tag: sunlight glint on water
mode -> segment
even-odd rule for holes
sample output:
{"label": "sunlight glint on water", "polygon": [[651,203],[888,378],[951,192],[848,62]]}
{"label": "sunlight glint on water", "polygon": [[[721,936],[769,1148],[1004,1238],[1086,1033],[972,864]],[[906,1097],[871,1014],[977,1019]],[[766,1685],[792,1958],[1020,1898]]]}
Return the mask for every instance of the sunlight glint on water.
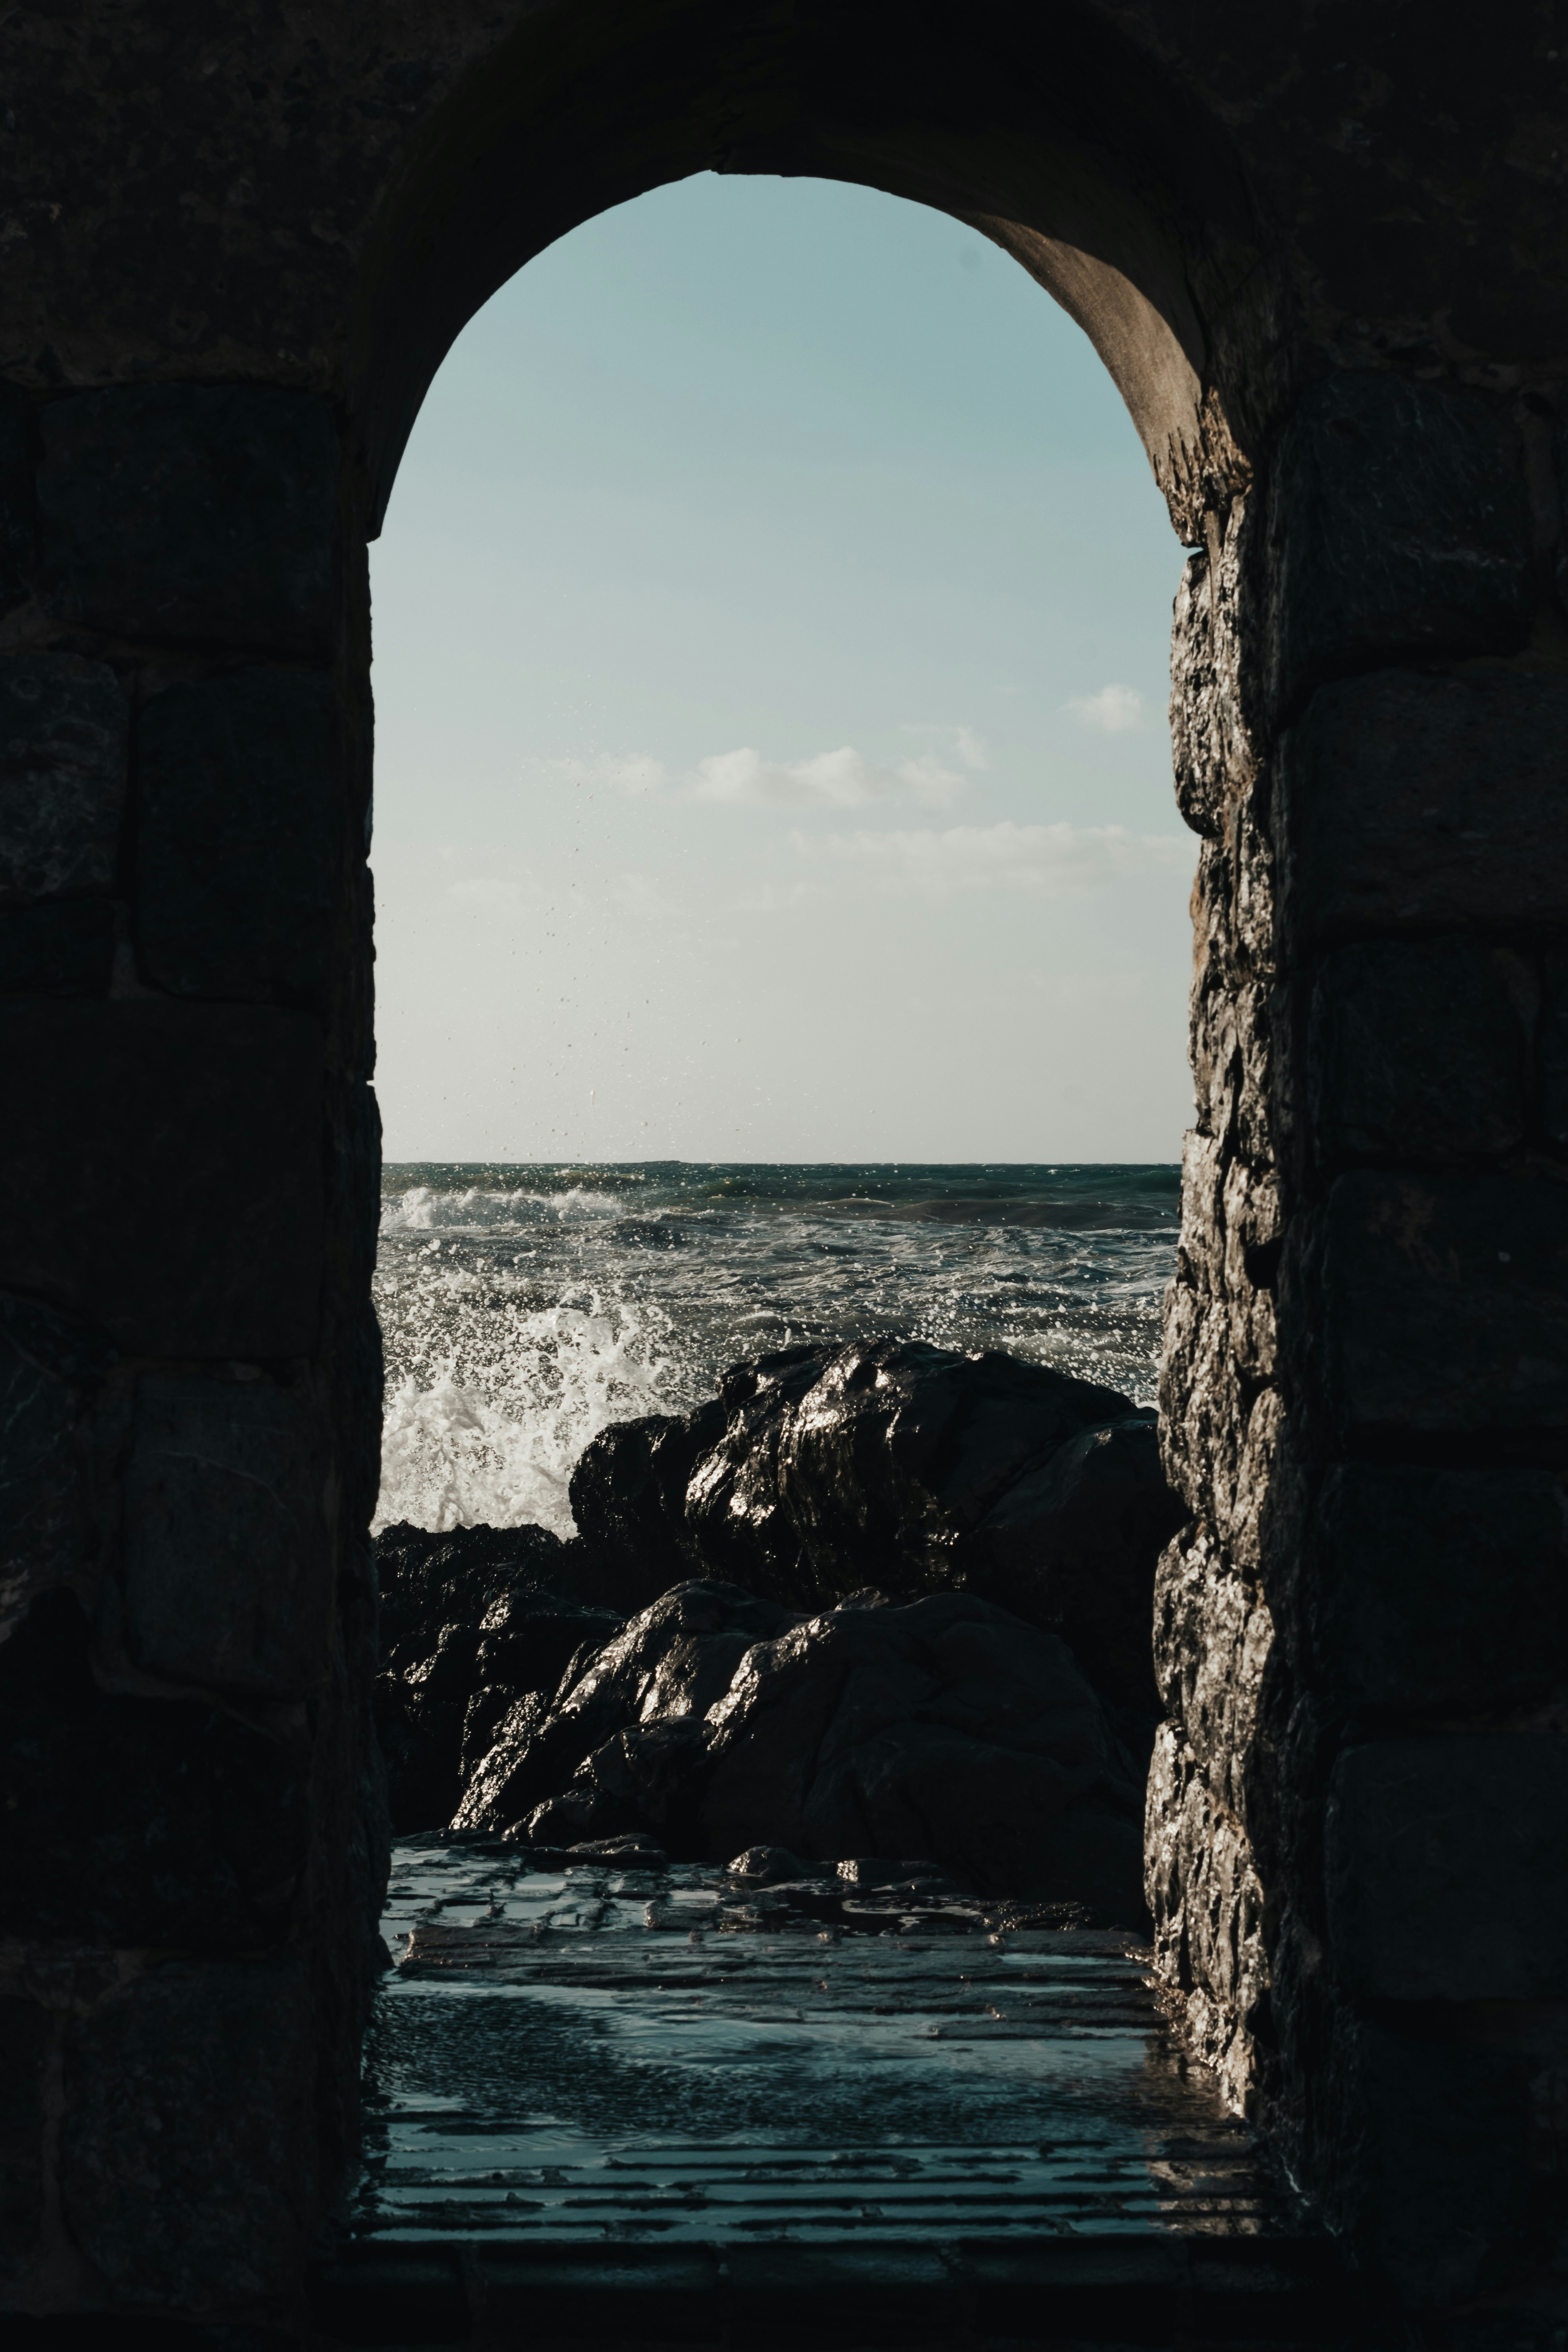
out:
{"label": "sunlight glint on water", "polygon": [[387,1354],[387,1395],[378,1527],[402,1518],[425,1526],[542,1524],[570,1534],[570,1472],[591,1436],[615,1420],[681,1409],[709,1394],[726,1364],[800,1340],[905,1334],[963,1349],[995,1347],[1121,1387],[1141,1404],[1153,1402],[1161,1297],[1173,1263],[1179,1195],[1175,1167],[727,1166],[650,1163],[586,1168],[389,1165],[384,1172],[376,1297]]}

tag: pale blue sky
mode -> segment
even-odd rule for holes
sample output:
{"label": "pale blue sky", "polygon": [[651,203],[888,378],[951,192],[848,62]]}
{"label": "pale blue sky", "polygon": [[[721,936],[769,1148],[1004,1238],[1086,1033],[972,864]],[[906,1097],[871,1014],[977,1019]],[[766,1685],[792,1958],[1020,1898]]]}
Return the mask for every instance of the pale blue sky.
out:
{"label": "pale blue sky", "polygon": [[1088,341],[1012,261],[946,215],[848,185],[701,175],[600,216],[542,254],[494,298],[448,355],[419,417],[373,560],[376,642],[379,1079],[393,1159],[1174,1160],[1191,1102],[1184,1051],[1194,844],[1174,812],[1164,713],[1170,607],[1183,559],[1131,423]]}

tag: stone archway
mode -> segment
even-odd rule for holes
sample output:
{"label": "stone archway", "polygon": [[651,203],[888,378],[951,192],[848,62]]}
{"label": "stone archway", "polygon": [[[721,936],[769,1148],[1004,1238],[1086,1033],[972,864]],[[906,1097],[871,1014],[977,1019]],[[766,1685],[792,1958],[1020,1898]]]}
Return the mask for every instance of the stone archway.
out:
{"label": "stone archway", "polygon": [[0,1186],[9,1517],[5,2039],[18,2093],[11,2303],[244,2318],[285,2314],[353,2147],[356,2035],[369,1979],[380,1839],[367,1715],[379,1356],[367,1297],[376,1203],[367,884],[369,641],[363,550],[427,381],[464,320],[531,252],[604,206],[699,168],[845,176],[949,209],[1012,251],[1086,326],[1136,417],[1190,561],[1176,610],[1173,718],[1180,804],[1203,837],[1192,1027],[1199,1103],[1163,1374],[1169,1460],[1193,1516],[1163,1567],[1155,1640],[1169,1716],[1151,1792],[1150,1873],[1163,1967],[1197,2040],[1358,2252],[1416,2304],[1523,2294],[1556,2229],[1550,2097],[1564,1999],[1562,1575],[1568,888],[1561,820],[1568,641],[1557,600],[1559,383],[1568,341],[1559,137],[1540,92],[1556,49],[1478,58],[1457,31],[1341,9],[994,5],[960,12],[700,0],[475,0],[193,28],[162,5],[90,5],[20,27],[0,449],[5,597],[0,964],[8,1150]]}

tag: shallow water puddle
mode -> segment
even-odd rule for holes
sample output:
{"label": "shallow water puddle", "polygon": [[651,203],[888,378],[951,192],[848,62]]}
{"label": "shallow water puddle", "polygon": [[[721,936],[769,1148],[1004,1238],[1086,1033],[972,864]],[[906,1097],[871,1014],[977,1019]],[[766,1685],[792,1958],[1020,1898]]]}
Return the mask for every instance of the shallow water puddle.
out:
{"label": "shallow water puddle", "polygon": [[503,2239],[583,2244],[1030,2238],[1050,2235],[1273,2234],[1295,2220],[1260,2170],[1250,2133],[1226,2114],[1209,2077],[1187,2059],[1158,2010],[1144,1953],[1130,1937],[1086,1931],[987,1934],[973,1905],[905,1917],[867,1907],[864,1932],[819,1931],[816,1921],[738,1906],[721,1874],[689,1864],[657,1873],[592,1867],[531,1875],[515,1852],[488,1844],[413,1841],[398,1849],[384,1926],[395,1964],[382,1990],[368,2048],[366,2166],[354,2217],[355,2235],[374,2240]]}

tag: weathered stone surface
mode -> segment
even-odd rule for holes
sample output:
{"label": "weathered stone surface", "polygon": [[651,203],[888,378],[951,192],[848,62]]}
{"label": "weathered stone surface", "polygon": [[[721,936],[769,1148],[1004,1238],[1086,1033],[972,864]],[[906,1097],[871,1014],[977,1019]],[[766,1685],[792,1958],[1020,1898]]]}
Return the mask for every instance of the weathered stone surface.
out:
{"label": "weathered stone surface", "polygon": [[[1319,2121],[1323,2209],[1363,2262],[1374,2264],[1405,2303],[1422,2311],[1478,2296],[1503,2263],[1529,2273],[1549,2252],[1560,2224],[1550,2123],[1540,2105],[1541,2069],[1528,2049],[1447,2041],[1418,2014],[1404,2026],[1346,2017],[1324,2055],[1323,2075],[1310,2095]],[[1508,2352],[1532,2352],[1550,2344],[1550,2330],[1534,2331],[1527,2306],[1517,2314],[1525,2332],[1514,2333],[1511,2313],[1479,2312],[1481,2326],[1499,2320],[1491,2342]],[[1489,2352],[1486,2331],[1468,2342]]]}
{"label": "weathered stone surface", "polygon": [[1345,1750],[1333,1771],[1325,1834],[1330,1930],[1335,1966],[1352,1996],[1366,2000],[1561,2000],[1568,1997],[1568,1742],[1555,1734],[1500,1734],[1377,1741]]}
{"label": "weathered stone surface", "polygon": [[1559,818],[1568,783],[1568,678],[1481,669],[1453,677],[1390,671],[1331,686],[1320,692],[1282,744],[1276,799],[1276,825],[1285,849],[1286,898],[1292,924],[1312,938],[1568,921],[1568,847]]}
{"label": "weathered stone surface", "polygon": [[402,1525],[385,1529],[379,1541],[385,1667],[377,1685],[375,1717],[388,1763],[391,1817],[398,1834],[442,1826],[457,1812],[468,1780],[492,1745],[502,1722],[531,1693],[547,1702],[574,1657],[593,1653],[621,1628],[622,1614],[574,1598],[567,1564],[576,1550],[543,1528],[466,1528],[437,1535]]}
{"label": "weathered stone surface", "polygon": [[0,658],[0,907],[14,907],[58,894],[108,889],[115,877],[127,777],[129,706],[114,673],[106,665],[65,653],[37,652]]}
{"label": "weathered stone surface", "polygon": [[1144,1412],[1084,1432],[1060,1447],[1044,1466],[1016,1480],[981,1522],[972,1543],[965,1586],[1037,1625],[1058,1631],[1102,1699],[1152,1717],[1158,1711],[1150,1647],[1155,1560],[1184,1514],[1164,1478],[1155,1413]]}
{"label": "weathered stone surface", "polygon": [[47,404],[40,421],[43,457],[37,478],[44,569],[49,600],[59,614],[123,638],[247,647],[307,656],[330,653],[336,635],[337,439],[330,406],[313,396],[258,384],[210,386],[167,383],[89,392]]}
{"label": "weathered stone surface", "polygon": [[26,1622],[0,1647],[0,1764],[7,1864],[0,1884],[0,1935],[204,1951],[259,1950],[286,1937],[307,1849],[306,1782],[302,1757],[229,1716],[197,1703],[109,1695],[93,1678],[88,1623],[73,1594],[55,1590],[34,1599]]}
{"label": "weathered stone surface", "polygon": [[1568,1145],[1568,950],[1553,950],[1542,959],[1542,1015],[1538,1047],[1542,1119],[1546,1133],[1554,1144]]}
{"label": "weathered stone surface", "polygon": [[200,1381],[142,1378],[137,1385],[133,1443],[124,1484],[125,1625],[129,1645],[139,1664],[156,1677],[265,1698],[300,1699],[316,1690],[325,1675],[331,1585],[319,1410],[306,1391],[280,1388],[268,1380]]}
{"label": "weathered stone surface", "polygon": [[[799,1347],[731,1368],[717,1402],[684,1417],[651,1418],[606,1431],[588,1447],[573,1478],[572,1499],[590,1561],[610,1578],[607,1589],[632,1598],[639,1580],[668,1579],[694,1567],[800,1609],[843,1600],[869,1582],[889,1595],[948,1587],[970,1578],[1020,1614],[1105,1650],[1105,1672],[1121,1675],[1124,1704],[1146,1704],[1147,1677],[1111,1623],[1144,1612],[1155,1553],[1176,1516],[1150,1442],[1131,1426],[1097,1451],[1083,1433],[1138,1418],[1125,1396],[993,1350],[976,1358],[917,1341],[881,1339],[862,1345]],[[1081,1438],[1084,1445],[1053,1482],[1021,1485]],[[989,1516],[1017,1497],[1005,1524],[994,1531]]]}
{"label": "weathered stone surface", "polygon": [[1269,525],[1276,602],[1275,692],[1287,708],[1325,678],[1379,662],[1515,650],[1524,640],[1533,604],[1531,521],[1518,432],[1505,403],[1459,386],[1415,382],[1396,374],[1336,372],[1308,389],[1288,425],[1270,475]]}
{"label": "weathered stone surface", "polygon": [[1560,1431],[1568,1423],[1568,1186],[1524,1178],[1396,1175],[1367,1171],[1339,1178],[1320,1217],[1302,1221],[1302,1254],[1297,1272],[1304,1314],[1300,1347],[1344,1429]]}
{"label": "weathered stone surface", "polygon": [[0,604],[13,604],[26,593],[36,555],[37,520],[33,474],[33,406],[20,387],[7,383],[0,387]]}
{"label": "weathered stone surface", "polygon": [[153,1000],[73,1004],[36,1000],[0,1005],[0,1117],[8,1142],[0,1171],[0,1283],[96,1323],[127,1351],[253,1361],[305,1354],[318,1331],[323,1200],[320,1032],[306,1013],[269,1008],[184,1005]]}
{"label": "weathered stone surface", "polygon": [[[80,1399],[65,1379],[26,1345],[26,1328],[15,1331],[0,1323],[0,1636],[7,1630],[35,1588],[59,1580],[80,1563],[89,1546],[84,1467],[77,1442]],[[25,1308],[5,1322],[36,1319]]]}
{"label": "weathered stone surface", "polygon": [[1206,546],[1190,552],[1173,607],[1170,717],[1176,797],[1184,819],[1195,831],[1216,841],[1225,830],[1226,812],[1250,793],[1259,762],[1246,706],[1249,689],[1256,691],[1245,661],[1242,628],[1250,536],[1256,533],[1257,501],[1238,496],[1223,514],[1212,512],[1205,518]]}
{"label": "weathered stone surface", "polygon": [[15,2286],[37,2260],[45,2200],[46,2068],[52,2020],[36,2000],[9,1994],[0,1997],[0,2287]]}
{"label": "weathered stone surface", "polygon": [[113,907],[101,899],[62,900],[0,914],[0,996],[25,995],[100,997],[108,993],[115,950],[115,918]]}
{"label": "weathered stone surface", "polygon": [[525,1700],[503,1722],[496,1747],[477,1773],[453,1826],[492,1830],[520,1827],[552,1846],[636,1829],[655,1834],[670,1849],[718,1860],[746,1841],[818,1861],[850,1855],[921,1853],[984,1890],[1082,1905],[1122,1923],[1139,1921],[1139,1774],[1064,1643],[968,1593],[934,1593],[904,1606],[840,1608],[808,1620],[722,1583],[696,1581],[674,1588],[563,1685],[552,1708]]}
{"label": "weathered stone surface", "polygon": [[136,728],[138,807],[134,866],[135,937],[142,971],[151,984],[177,994],[255,1001],[310,999],[322,987],[341,855],[341,794],[334,760],[331,681],[310,672],[252,668],[226,677],[168,688],[144,706]]}
{"label": "weathered stone surface", "polygon": [[1521,960],[1467,940],[1352,945],[1330,954],[1320,971],[1311,1006],[1310,1067],[1311,1110],[1318,1153],[1326,1161],[1352,1156],[1400,1160],[1445,1160],[1502,1152],[1521,1141],[1528,1115],[1527,1081],[1533,987]]}
{"label": "weathered stone surface", "polygon": [[1568,1664],[1568,1633],[1563,1608],[1565,1539],[1563,1493],[1546,1472],[1441,1469],[1391,1465],[1343,1464],[1329,1472],[1313,1513],[1313,1675],[1335,1708],[1431,1711],[1461,1716],[1542,1699]]}
{"label": "weathered stone surface", "polygon": [[699,1461],[722,1435],[727,1419],[724,1405],[717,1400],[682,1416],[653,1415],[611,1425],[594,1439],[574,1469],[569,1493],[574,1523],[598,1570],[601,1597],[627,1611],[645,1608],[674,1582],[691,1573],[699,1556],[689,1540],[685,1519],[687,1487]]}
{"label": "weathered stone surface", "polygon": [[68,2027],[60,2180],[64,2217],[76,2244],[113,2294],[130,2303],[195,2315],[275,2314],[301,2265],[319,2197],[312,2074],[300,2060],[312,2038],[311,1988],[299,1957],[273,1959],[155,1962]]}

